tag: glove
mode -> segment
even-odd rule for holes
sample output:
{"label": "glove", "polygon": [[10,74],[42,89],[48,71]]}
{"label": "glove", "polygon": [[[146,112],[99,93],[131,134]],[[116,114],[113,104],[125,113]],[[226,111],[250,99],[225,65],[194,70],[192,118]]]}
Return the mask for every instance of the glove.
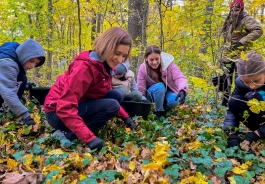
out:
{"label": "glove", "polygon": [[132,129],[132,130],[136,129],[136,125],[135,124],[131,118],[126,118],[124,121],[124,122],[127,128],[128,127]]}
{"label": "glove", "polygon": [[36,85],[35,83],[27,83],[26,86],[25,90],[26,89],[27,90],[32,89],[33,86],[37,86]]}
{"label": "glove", "polygon": [[177,101],[179,97],[179,103],[182,104],[186,101],[185,100],[186,95],[185,91],[181,90],[178,94],[176,98]]}
{"label": "glove", "polygon": [[96,149],[99,151],[105,146],[105,144],[103,140],[99,138],[95,137],[97,138],[92,139],[91,141],[87,143],[87,145],[91,150]]}
{"label": "glove", "polygon": [[238,146],[239,148],[240,144],[240,143],[242,140],[238,135],[237,133],[235,133],[231,134],[228,138],[227,142],[228,146],[228,148],[236,146]]}
{"label": "glove", "polygon": [[237,42],[235,46],[234,46],[232,50],[238,50],[238,47],[242,47],[244,45],[240,42]]}
{"label": "glove", "polygon": [[259,138],[259,136],[254,132],[250,132],[245,136],[244,140],[245,142],[245,140],[249,142],[250,145],[252,142],[256,142]]}
{"label": "glove", "polygon": [[36,124],[33,119],[29,116],[27,118],[23,119],[24,124],[28,126],[31,125],[35,125]]}

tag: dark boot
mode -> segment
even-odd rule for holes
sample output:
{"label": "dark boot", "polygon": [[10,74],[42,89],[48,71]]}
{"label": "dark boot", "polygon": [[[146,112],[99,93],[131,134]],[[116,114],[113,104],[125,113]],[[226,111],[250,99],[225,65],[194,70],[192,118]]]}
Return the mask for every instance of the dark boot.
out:
{"label": "dark boot", "polygon": [[163,117],[161,116],[165,117],[166,113],[166,111],[156,111],[154,114],[159,117]]}

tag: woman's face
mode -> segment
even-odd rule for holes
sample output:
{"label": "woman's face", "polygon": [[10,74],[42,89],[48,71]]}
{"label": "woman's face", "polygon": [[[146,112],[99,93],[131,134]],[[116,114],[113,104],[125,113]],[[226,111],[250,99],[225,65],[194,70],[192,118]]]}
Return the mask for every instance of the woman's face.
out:
{"label": "woman's face", "polygon": [[258,75],[248,76],[241,76],[241,79],[244,84],[248,87],[253,90],[255,90],[263,85],[264,85],[265,81],[265,74],[256,74]]}
{"label": "woman's face", "polygon": [[113,56],[107,59],[106,61],[110,68],[115,68],[118,64],[123,63],[129,54],[130,46],[128,45],[119,44],[117,47],[117,48]]}
{"label": "woman's face", "polygon": [[160,54],[156,53],[150,53],[152,54],[148,55],[146,59],[148,63],[151,68],[156,69],[160,66],[161,63]]}

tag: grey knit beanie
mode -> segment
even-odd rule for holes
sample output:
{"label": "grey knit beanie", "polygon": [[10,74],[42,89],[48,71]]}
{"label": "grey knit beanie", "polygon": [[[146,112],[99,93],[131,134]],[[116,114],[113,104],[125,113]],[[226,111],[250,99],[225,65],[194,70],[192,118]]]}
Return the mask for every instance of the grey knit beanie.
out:
{"label": "grey knit beanie", "polygon": [[24,42],[17,47],[16,52],[17,55],[20,63],[23,65],[29,60],[33,58],[38,58],[40,59],[40,63],[35,67],[41,66],[45,61],[45,54],[43,49],[41,45],[36,41],[30,39]]}
{"label": "grey knit beanie", "polygon": [[125,64],[118,64],[116,67],[115,75],[116,74],[126,74],[127,72],[127,68],[123,65]]}

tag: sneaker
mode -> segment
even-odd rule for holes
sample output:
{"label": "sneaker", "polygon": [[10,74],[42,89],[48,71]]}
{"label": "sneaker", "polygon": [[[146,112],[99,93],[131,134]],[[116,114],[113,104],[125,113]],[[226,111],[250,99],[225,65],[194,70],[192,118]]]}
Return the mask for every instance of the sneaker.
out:
{"label": "sneaker", "polygon": [[68,147],[72,145],[72,142],[68,139],[66,137],[64,133],[60,130],[56,130],[53,134],[52,136],[58,138],[60,140],[60,144],[61,146],[65,146]]}

